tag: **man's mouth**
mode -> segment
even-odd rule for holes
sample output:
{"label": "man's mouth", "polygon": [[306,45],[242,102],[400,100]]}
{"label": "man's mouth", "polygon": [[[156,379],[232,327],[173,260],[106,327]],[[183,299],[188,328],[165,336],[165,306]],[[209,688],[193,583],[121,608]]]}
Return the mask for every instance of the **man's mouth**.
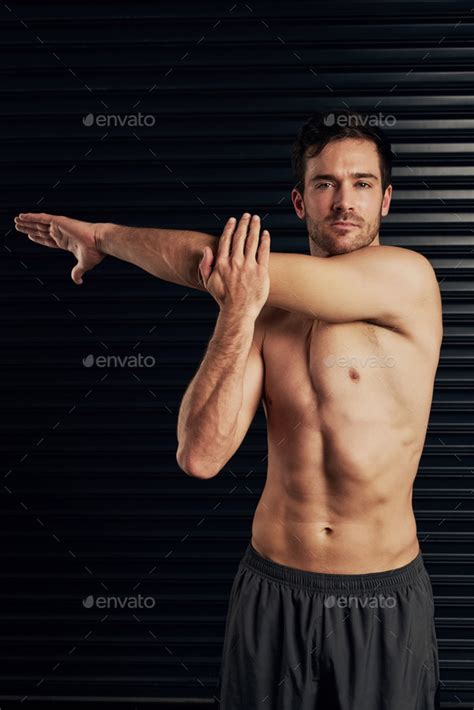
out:
{"label": "man's mouth", "polygon": [[345,221],[335,221],[337,222],[332,222],[333,227],[334,226],[341,227],[352,227],[357,226],[356,224],[351,222]]}

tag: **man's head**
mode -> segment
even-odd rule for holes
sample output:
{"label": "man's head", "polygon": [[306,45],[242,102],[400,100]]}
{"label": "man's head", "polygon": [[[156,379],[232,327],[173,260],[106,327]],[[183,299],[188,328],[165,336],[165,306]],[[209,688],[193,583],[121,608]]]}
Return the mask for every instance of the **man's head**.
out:
{"label": "man's head", "polygon": [[[361,114],[348,111],[341,111],[330,114],[314,113],[303,125],[293,146],[292,163],[297,183],[292,191],[292,200],[298,217],[306,222],[312,255],[329,256],[349,252],[366,246],[379,244],[379,232],[381,217],[388,214],[392,192],[391,178],[392,154],[390,143],[380,128],[370,126]],[[353,222],[354,226],[337,226],[336,221]],[[336,119],[328,120],[328,116]]]}

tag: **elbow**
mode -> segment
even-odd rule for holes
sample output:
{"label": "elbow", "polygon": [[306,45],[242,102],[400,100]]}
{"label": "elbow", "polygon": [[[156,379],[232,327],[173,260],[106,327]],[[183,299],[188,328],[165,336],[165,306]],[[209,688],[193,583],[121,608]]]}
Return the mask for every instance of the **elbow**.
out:
{"label": "elbow", "polygon": [[220,469],[196,458],[196,457],[181,451],[178,447],[176,458],[178,465],[188,476],[201,479],[208,479],[213,477],[219,473]]}

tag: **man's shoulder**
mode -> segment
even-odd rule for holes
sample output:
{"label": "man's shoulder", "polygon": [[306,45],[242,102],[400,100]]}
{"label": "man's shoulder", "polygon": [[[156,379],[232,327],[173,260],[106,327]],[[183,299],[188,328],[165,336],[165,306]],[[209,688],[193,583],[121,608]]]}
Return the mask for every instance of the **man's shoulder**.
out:
{"label": "man's shoulder", "polygon": [[375,269],[390,283],[393,290],[393,297],[396,298],[397,291],[415,302],[420,300],[425,303],[431,300],[431,306],[441,307],[439,284],[435,271],[429,259],[419,252],[408,248],[389,245],[378,245],[373,247],[367,247],[362,250],[368,258],[373,260],[370,264],[369,270]]}
{"label": "man's shoulder", "polygon": [[419,252],[409,248],[390,245],[379,245],[372,247],[368,247],[363,250],[367,253],[372,253],[374,257],[389,263],[393,264],[397,267],[411,268],[413,275],[417,274],[421,278],[425,278],[433,282],[433,277],[436,281],[436,275],[433,267],[429,259]]}
{"label": "man's shoulder", "polygon": [[407,248],[397,247],[384,247],[391,250],[391,254],[398,260],[397,265],[404,273],[403,284],[410,294],[412,307],[407,318],[406,313],[402,313],[404,325],[411,323],[412,336],[428,343],[430,349],[441,344],[443,335],[442,304],[440,289],[436,273],[429,259],[419,252]]}
{"label": "man's shoulder", "polygon": [[[396,249],[399,257],[401,266],[405,266],[405,268],[410,270],[410,274],[415,285],[418,286],[417,291],[421,294],[424,301],[430,296],[435,295],[439,297],[440,293],[439,285],[434,268],[428,258],[419,252],[407,248],[397,247],[390,247]],[[441,302],[440,298],[435,298],[435,302],[440,306]]]}

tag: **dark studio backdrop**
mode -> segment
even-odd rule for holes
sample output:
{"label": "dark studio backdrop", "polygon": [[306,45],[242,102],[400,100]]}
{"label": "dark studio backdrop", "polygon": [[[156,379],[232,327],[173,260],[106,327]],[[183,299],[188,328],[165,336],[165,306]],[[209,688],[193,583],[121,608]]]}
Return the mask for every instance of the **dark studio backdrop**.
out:
{"label": "dark studio backdrop", "polygon": [[258,212],[272,235],[272,250],[308,253],[307,236],[291,205],[290,148],[299,126],[311,111],[350,108],[396,118],[387,128],[395,153],[392,209],[382,225],[381,243],[412,248],[428,257],[436,270],[443,295],[445,334],[427,437],[413,496],[420,542],[434,588],[444,708],[472,708],[474,701],[474,622],[473,289],[474,243],[472,195],[474,146],[473,96],[474,16],[471,2],[211,2],[8,2],[0,6],[1,60],[2,378],[1,594],[0,704],[3,709],[22,702],[37,707],[166,707],[172,697],[184,700],[169,707],[209,707],[218,675],[228,600],[233,577],[251,534],[251,520],[265,478],[266,436],[264,411],[260,408],[242,446],[217,477],[205,482],[186,476],[175,463],[177,412],[186,387],[202,359],[219,310],[210,295],[163,282],[129,264],[109,258],[86,276],[82,288],[70,281],[73,256],[34,244],[13,229],[13,216],[21,211],[46,212],[89,220],[146,226],[193,229],[219,235],[228,216]]}

